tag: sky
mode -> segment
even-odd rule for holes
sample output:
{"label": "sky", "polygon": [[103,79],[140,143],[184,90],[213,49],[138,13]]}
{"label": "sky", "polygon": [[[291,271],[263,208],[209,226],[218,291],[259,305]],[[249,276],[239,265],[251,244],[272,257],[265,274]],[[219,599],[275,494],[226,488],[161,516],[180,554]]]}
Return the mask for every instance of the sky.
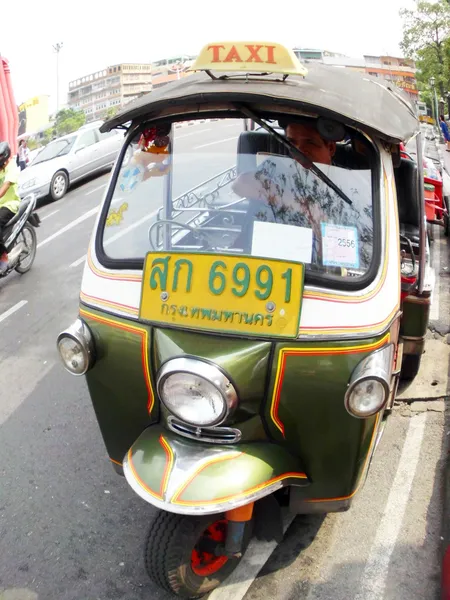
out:
{"label": "sky", "polygon": [[110,0],[80,0],[69,2],[50,0],[23,0],[19,3],[3,0],[1,15],[0,54],[9,60],[17,105],[38,94],[50,95],[50,111],[56,107],[56,55],[52,46],[62,41],[63,47],[60,53],[60,105],[66,102],[69,81],[104,68],[109,65],[124,62],[151,62],[180,53],[197,54],[205,44],[222,40],[263,41],[280,43],[289,47],[320,48],[356,57],[385,54],[400,55],[399,43],[402,35],[402,24],[399,15],[400,7],[414,7],[414,0],[246,0],[201,0],[156,2],[151,0],[130,0],[126,2]]}

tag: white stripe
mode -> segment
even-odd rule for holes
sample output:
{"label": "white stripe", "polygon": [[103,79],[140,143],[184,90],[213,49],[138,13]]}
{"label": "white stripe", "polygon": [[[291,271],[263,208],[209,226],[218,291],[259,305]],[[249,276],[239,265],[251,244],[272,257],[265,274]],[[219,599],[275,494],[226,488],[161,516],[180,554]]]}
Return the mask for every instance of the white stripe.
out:
{"label": "white stripe", "polygon": [[204,144],[194,147],[194,149],[198,149],[221,143],[223,143],[232,140],[237,139],[238,136],[235,136],[228,138],[220,140],[219,140],[205,144]]}
{"label": "white stripe", "polygon": [[59,212],[60,209],[58,209],[54,211],[43,217],[41,217],[41,221],[44,221],[55,214]]}
{"label": "white stripe", "polygon": [[175,136],[175,140],[176,140],[187,137],[200,134],[201,133],[211,131],[211,128],[201,130],[192,132],[187,134],[179,135]]}
{"label": "white stripe", "polygon": [[37,249],[48,243],[57,237],[76,226],[85,220],[97,213],[99,207],[95,207],[72,222],[47,238],[46,238],[37,245]]}
{"label": "white stripe", "polygon": [[[131,231],[138,227],[142,224],[154,217],[157,213],[159,208],[148,215],[119,232],[107,240],[104,244],[104,246],[107,246],[113,242],[129,233]],[[79,259],[78,259],[71,264],[69,268],[74,268],[85,262],[87,256],[85,255]]]}
{"label": "white stripe", "polygon": [[106,186],[106,183],[103,184],[86,193],[85,196],[87,196],[92,194],[100,190]]}
{"label": "white stripe", "polygon": [[[242,600],[261,569],[267,561],[277,546],[277,542],[273,541],[269,542],[264,542],[253,539],[250,543],[245,553],[238,566],[225,581],[222,586],[213,591],[208,597],[208,600]],[[284,520],[284,533],[288,529],[296,515],[288,514]]]}
{"label": "white stripe", "polygon": [[439,229],[439,235],[435,237],[433,244],[432,242],[431,259],[431,265],[434,270],[434,277],[430,311],[429,320],[439,320],[439,315],[440,271],[440,227]]}
{"label": "white stripe", "polygon": [[20,301],[12,307],[0,315],[0,322],[2,322],[17,311],[22,307],[27,304],[28,301],[24,300],[23,300],[21,301]]}
{"label": "white stripe", "polygon": [[363,575],[360,589],[355,600],[383,600],[391,555],[394,549],[398,535],[401,529],[406,506],[408,502],[419,458],[424,432],[427,415],[425,412],[411,418],[400,460],[381,521],[379,525]]}

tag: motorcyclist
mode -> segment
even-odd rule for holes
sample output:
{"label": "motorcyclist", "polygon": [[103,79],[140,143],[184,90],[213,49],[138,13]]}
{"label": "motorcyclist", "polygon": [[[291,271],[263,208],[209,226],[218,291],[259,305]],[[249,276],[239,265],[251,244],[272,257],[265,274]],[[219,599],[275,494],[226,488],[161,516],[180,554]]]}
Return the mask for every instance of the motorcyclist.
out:
{"label": "motorcyclist", "polygon": [[0,142],[0,273],[4,273],[8,267],[8,255],[4,243],[3,234],[5,226],[18,211],[20,203],[20,198],[18,194],[18,184],[19,170],[15,162],[12,158],[11,148],[7,142]]}

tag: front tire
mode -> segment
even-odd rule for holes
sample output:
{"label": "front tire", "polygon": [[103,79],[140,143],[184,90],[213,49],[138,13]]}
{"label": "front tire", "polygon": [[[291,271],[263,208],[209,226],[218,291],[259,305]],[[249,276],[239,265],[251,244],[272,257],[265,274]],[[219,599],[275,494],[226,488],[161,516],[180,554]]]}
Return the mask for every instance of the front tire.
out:
{"label": "front tire", "polygon": [[148,534],[145,552],[146,569],[150,578],[158,585],[182,598],[191,599],[198,598],[210,592],[221,584],[236,567],[240,563],[240,558],[229,558],[225,556],[216,556],[212,553],[208,553],[205,549],[206,544],[225,544],[227,522],[223,515],[212,515],[195,517],[174,514],[160,511],[152,523]]}
{"label": "front tire", "polygon": [[19,263],[15,268],[16,272],[23,274],[29,271],[31,268],[35,259],[36,252],[37,246],[37,240],[36,233],[33,227],[28,223],[26,223],[22,231],[21,236],[24,242],[27,247],[27,252],[24,257],[19,259]]}
{"label": "front tire", "polygon": [[64,171],[57,171],[54,175],[51,181],[50,188],[50,195],[53,201],[60,200],[64,196],[67,191],[69,182],[67,173]]}

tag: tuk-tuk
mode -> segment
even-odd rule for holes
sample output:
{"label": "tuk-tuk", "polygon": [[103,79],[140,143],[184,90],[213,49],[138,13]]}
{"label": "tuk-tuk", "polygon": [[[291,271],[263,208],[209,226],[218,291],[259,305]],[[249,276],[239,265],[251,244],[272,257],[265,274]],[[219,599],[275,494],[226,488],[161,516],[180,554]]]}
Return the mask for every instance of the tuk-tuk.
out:
{"label": "tuk-tuk", "polygon": [[400,377],[412,379],[418,371],[427,328],[432,280],[426,238],[422,163],[400,158],[400,142],[417,138],[417,156],[421,157],[421,135],[415,109],[401,91],[353,72],[317,64],[302,65],[292,52],[279,44],[222,42],[205,46],[190,69],[195,72],[135,100],[102,126],[102,131],[125,128],[125,140],[103,199],[88,252],[81,288],[79,317],[56,341],[64,364],[70,374],[84,375],[111,463],[141,498],[160,509],[150,525],[144,553],[149,576],[160,586],[184,598],[200,597],[218,586],[239,563],[252,537],[282,540],[282,510],[298,514],[346,511],[363,483],[393,404]]}

